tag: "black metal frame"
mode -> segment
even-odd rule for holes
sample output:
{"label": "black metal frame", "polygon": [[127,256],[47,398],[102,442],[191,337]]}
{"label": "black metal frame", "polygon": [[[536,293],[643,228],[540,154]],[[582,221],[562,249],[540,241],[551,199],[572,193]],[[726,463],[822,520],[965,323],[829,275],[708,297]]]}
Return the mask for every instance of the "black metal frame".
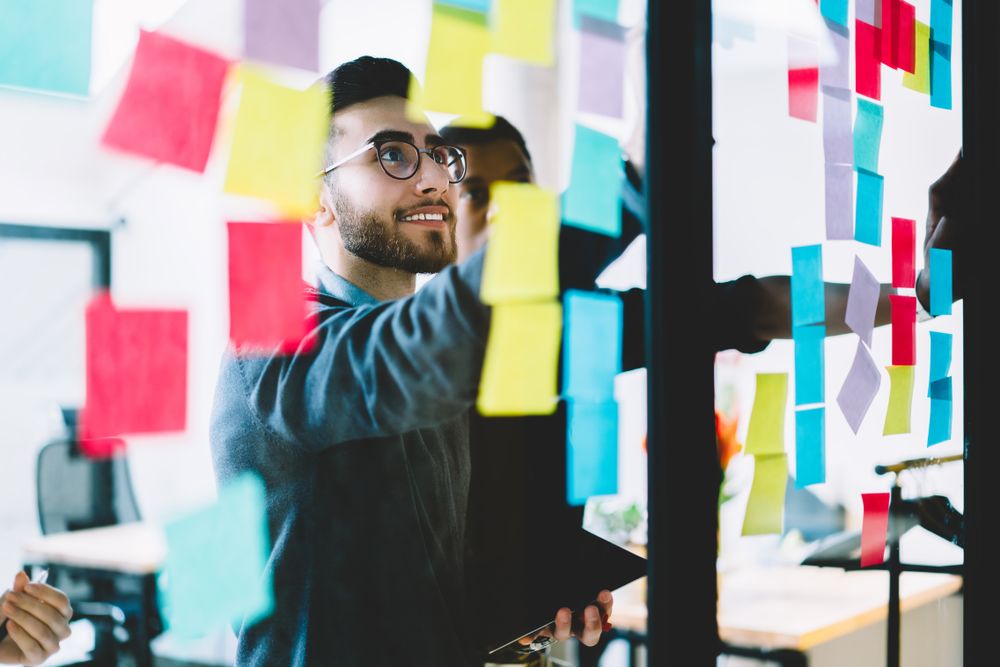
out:
{"label": "black metal frame", "polygon": [[62,242],[81,242],[90,244],[93,250],[93,286],[96,290],[109,288],[111,284],[111,229],[84,229],[0,222],[0,238]]}

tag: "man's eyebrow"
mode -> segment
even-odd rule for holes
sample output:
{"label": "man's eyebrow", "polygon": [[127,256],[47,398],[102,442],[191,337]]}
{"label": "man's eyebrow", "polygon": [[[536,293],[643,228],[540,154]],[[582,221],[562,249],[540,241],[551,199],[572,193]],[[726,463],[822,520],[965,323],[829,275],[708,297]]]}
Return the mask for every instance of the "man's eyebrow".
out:
{"label": "man's eyebrow", "polygon": [[425,146],[435,146],[444,145],[447,143],[444,138],[439,135],[435,134],[429,134],[425,136]]}
{"label": "man's eyebrow", "polygon": [[366,143],[393,141],[404,141],[412,143],[414,139],[413,135],[408,132],[397,130],[388,129],[377,132],[368,139]]}

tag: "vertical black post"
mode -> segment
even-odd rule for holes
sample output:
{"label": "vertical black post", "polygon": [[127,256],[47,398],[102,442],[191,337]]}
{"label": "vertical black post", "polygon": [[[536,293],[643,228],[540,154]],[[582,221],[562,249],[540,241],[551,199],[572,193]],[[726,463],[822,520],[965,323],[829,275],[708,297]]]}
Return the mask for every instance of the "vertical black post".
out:
{"label": "vertical black post", "polygon": [[892,488],[889,511],[890,528],[889,533],[890,538],[888,571],[889,577],[889,591],[887,623],[887,667],[900,667],[900,660],[901,633],[900,628],[900,587],[901,565],[900,557],[901,519],[899,515],[902,501],[901,489],[897,479]]}
{"label": "vertical black post", "polygon": [[718,516],[717,501],[721,474],[716,452],[714,424],[714,351],[708,342],[706,308],[713,284],[712,195],[711,3],[706,0],[649,1],[648,8],[647,61],[648,86],[646,174],[647,222],[647,315],[649,495],[648,664],[668,665],[672,656],[684,655],[684,665],[715,665],[718,652],[716,569]]}

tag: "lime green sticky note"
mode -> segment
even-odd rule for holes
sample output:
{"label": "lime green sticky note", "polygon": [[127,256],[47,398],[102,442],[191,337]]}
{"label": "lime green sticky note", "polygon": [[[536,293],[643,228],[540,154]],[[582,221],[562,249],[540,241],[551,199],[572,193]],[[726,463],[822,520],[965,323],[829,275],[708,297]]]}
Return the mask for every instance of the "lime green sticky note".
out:
{"label": "lime green sticky note", "polygon": [[788,391],[788,373],[759,373],[756,377],[756,391],[746,439],[746,453],[751,454],[780,454],[784,452],[784,431],[785,413]]}
{"label": "lime green sticky note", "polygon": [[886,366],[890,379],[890,392],[888,406],[884,426],[883,435],[911,433],[910,420],[914,381],[914,366],[910,365]]}
{"label": "lime green sticky note", "polygon": [[233,141],[224,187],[225,192],[268,200],[276,204],[284,214],[296,218],[310,216],[317,208],[321,179],[316,176],[322,170],[329,125],[329,103],[326,91],[321,85],[301,91],[283,86],[255,70],[244,67],[241,72],[242,91],[235,123]]}
{"label": "lime green sticky note", "polygon": [[536,301],[556,298],[559,292],[558,265],[559,214],[556,195],[533,184],[498,182],[491,186],[491,201],[495,208],[484,264],[480,298],[487,304],[496,304],[514,301]]}
{"label": "lime green sticky note", "polygon": [[784,499],[787,482],[787,457],[783,454],[775,455],[759,455],[754,457],[754,476],[742,530],[742,536],[770,534],[781,534],[782,528]]}
{"label": "lime green sticky note", "polygon": [[556,0],[497,0],[494,9],[495,14],[493,40],[493,52],[508,56],[528,63],[549,66],[554,63],[553,35],[555,30],[556,8]]}
{"label": "lime green sticky note", "polygon": [[492,416],[538,414],[553,414],[557,404],[557,374],[562,318],[561,304],[556,301],[537,303],[510,303],[493,307],[477,406],[482,415]]}
{"label": "lime green sticky note", "polygon": [[915,26],[915,69],[913,73],[904,72],[903,81],[903,86],[907,88],[923,94],[930,94],[931,89],[930,74],[930,27],[926,24],[916,21]]}

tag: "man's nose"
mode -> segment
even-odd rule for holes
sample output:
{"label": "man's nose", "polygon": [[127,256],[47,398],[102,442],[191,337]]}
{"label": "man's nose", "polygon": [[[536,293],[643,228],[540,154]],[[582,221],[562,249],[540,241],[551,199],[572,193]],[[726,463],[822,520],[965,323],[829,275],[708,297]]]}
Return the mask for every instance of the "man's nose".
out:
{"label": "man's nose", "polygon": [[448,191],[449,185],[449,181],[448,174],[445,168],[437,163],[430,156],[422,155],[417,173],[414,177],[414,184],[417,194],[424,195],[433,195],[432,194],[443,195]]}

